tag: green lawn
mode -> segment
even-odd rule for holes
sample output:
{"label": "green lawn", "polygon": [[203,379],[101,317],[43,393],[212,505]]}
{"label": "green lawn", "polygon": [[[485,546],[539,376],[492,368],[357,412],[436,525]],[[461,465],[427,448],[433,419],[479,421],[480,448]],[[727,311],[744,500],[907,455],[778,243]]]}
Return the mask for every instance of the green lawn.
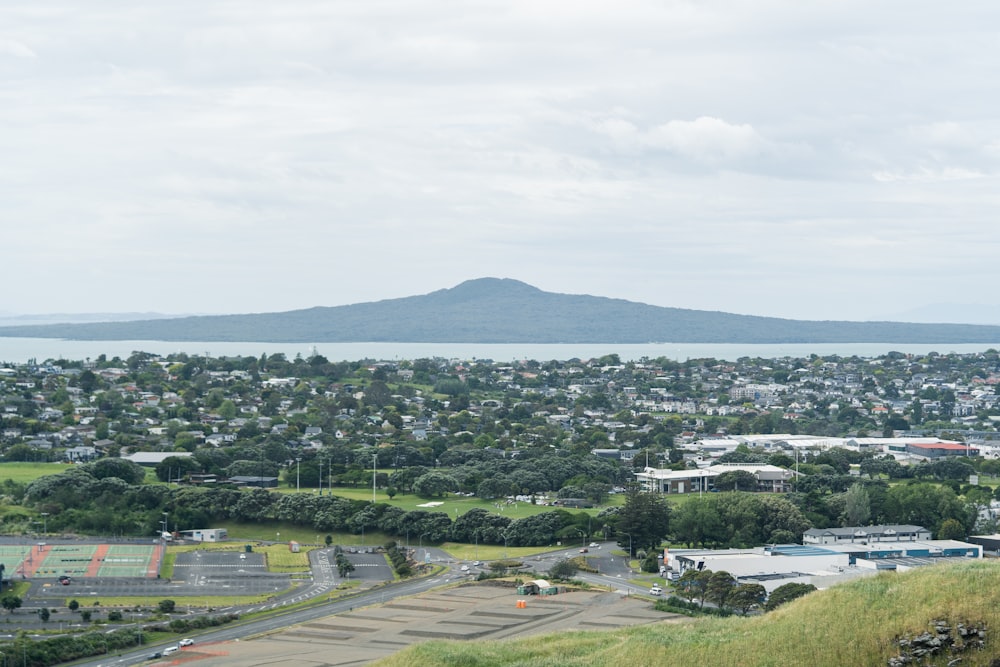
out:
{"label": "green lawn", "polygon": [[68,469],[68,464],[58,463],[14,462],[5,462],[0,464],[0,479],[10,479],[16,482],[23,483],[27,483],[44,476],[49,475],[57,474]]}
{"label": "green lawn", "polygon": [[[508,505],[503,501],[484,500],[476,497],[468,497],[451,494],[441,498],[429,499],[406,493],[399,493],[390,499],[383,489],[378,489],[375,495],[376,502],[398,507],[408,511],[419,510],[438,512],[445,512],[454,519],[477,507],[515,519],[526,517],[558,508],[521,502]],[[332,495],[355,500],[372,501],[372,488],[334,487]],[[595,515],[604,508],[623,504],[625,498],[623,494],[610,495],[604,505],[594,508],[578,510],[569,508],[571,512],[584,512]],[[295,493],[294,488],[282,487],[276,490],[282,493]],[[429,503],[441,503],[432,507],[420,507]],[[315,493],[315,489],[303,490],[302,493]],[[500,508],[495,507],[499,501]]]}

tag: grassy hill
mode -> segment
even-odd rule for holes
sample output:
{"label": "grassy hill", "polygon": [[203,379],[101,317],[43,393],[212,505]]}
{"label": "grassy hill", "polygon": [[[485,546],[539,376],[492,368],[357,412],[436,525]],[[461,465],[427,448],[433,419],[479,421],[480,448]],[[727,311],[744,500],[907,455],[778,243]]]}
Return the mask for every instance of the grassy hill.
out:
{"label": "grassy hill", "polygon": [[[916,636],[933,628],[932,621],[986,626],[986,649],[959,654],[961,667],[1000,665],[1000,620],[1000,563],[986,560],[930,567],[904,574],[885,573],[808,595],[766,615],[748,618],[705,618],[689,624],[665,624],[614,631],[584,631],[536,637],[520,641],[466,643],[435,641],[417,645],[377,663],[382,667],[495,667],[516,665],[520,667],[655,665],[686,665],[767,667],[813,666],[817,667],[882,666],[899,653],[896,638]],[[926,662],[914,661],[914,665],[945,665],[957,656],[945,653]]]}

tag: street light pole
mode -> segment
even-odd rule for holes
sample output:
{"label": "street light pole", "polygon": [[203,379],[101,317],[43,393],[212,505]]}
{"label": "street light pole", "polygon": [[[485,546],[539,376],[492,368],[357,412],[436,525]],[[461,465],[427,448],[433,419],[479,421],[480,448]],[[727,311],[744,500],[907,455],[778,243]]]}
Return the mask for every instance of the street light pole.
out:
{"label": "street light pole", "polygon": [[296,491],[299,492],[300,490],[300,467],[301,457],[296,457],[297,468],[296,481]]}
{"label": "street light pole", "polygon": [[373,481],[372,492],[372,503],[375,504],[376,500],[376,481],[377,459],[378,455],[376,451],[373,456],[373,470],[372,477]]}
{"label": "street light pole", "polygon": [[49,516],[49,512],[42,512],[41,515],[43,518],[43,534],[47,535],[47,516]]}
{"label": "street light pole", "polygon": [[322,474],[323,464],[323,459],[319,458],[319,495],[322,496],[322,482],[323,478]]}

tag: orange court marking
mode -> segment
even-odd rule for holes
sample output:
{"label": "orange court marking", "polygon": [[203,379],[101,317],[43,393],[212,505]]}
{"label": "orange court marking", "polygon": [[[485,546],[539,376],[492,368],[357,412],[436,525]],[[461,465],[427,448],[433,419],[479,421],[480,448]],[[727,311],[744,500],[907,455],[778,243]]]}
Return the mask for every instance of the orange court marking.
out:
{"label": "orange court marking", "polygon": [[104,544],[100,544],[87,567],[86,576],[89,577],[95,577],[97,576],[104,559],[110,548],[110,545]]}

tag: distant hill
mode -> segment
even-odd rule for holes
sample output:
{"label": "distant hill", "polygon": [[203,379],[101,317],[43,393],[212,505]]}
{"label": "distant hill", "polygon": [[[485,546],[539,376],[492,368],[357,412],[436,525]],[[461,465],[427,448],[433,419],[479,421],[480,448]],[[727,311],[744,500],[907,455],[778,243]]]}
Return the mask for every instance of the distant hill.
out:
{"label": "distant hill", "polygon": [[84,323],[0,327],[0,336],[104,340],[319,342],[545,343],[612,343],[617,344],[659,342],[688,343],[1000,343],[1000,326],[882,322],[803,321],[654,306],[618,299],[546,292],[513,279],[481,278],[424,295],[334,307],[322,307],[275,313],[203,316],[124,322]]}

